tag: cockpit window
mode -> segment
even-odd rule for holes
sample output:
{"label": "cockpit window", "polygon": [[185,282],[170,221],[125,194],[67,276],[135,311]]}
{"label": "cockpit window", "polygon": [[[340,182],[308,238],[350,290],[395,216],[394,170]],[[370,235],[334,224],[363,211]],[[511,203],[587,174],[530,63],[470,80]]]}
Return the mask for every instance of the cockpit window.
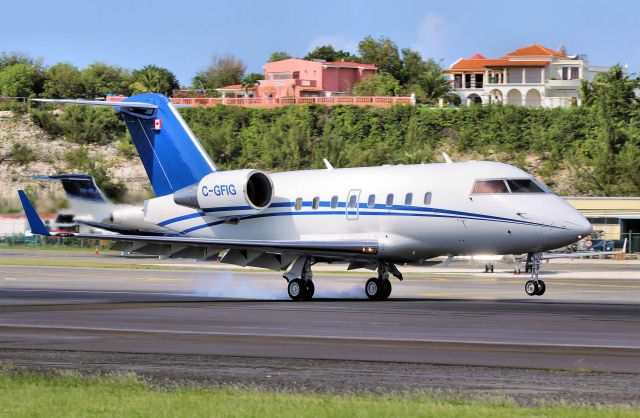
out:
{"label": "cockpit window", "polygon": [[506,193],[510,193],[504,181],[502,180],[479,180],[475,183],[472,194],[485,194]]}
{"label": "cockpit window", "polygon": [[532,180],[530,179],[514,179],[512,180],[507,180],[508,185],[512,193],[545,193],[545,191],[537,184]]}

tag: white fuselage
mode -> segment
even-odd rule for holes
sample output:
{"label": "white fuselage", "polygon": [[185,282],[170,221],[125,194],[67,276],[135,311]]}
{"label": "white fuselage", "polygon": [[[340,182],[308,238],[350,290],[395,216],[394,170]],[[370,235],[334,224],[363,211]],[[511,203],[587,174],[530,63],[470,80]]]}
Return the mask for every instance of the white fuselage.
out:
{"label": "white fuselage", "polygon": [[[193,237],[256,240],[319,240],[378,239],[380,248],[376,258],[399,261],[418,261],[442,255],[489,254],[515,254],[553,249],[566,245],[591,232],[591,224],[564,200],[551,193],[515,193],[475,194],[471,192],[477,179],[532,179],[528,173],[509,165],[491,162],[464,162],[460,163],[409,165],[300,171],[269,174],[275,191],[271,203],[263,212],[239,219],[236,225],[210,214],[175,204],[171,195],[149,200],[145,205],[145,221]],[[393,194],[393,203],[387,204],[388,194]],[[408,193],[412,193],[412,202],[405,202]],[[370,195],[376,195],[372,206],[369,200]],[[430,198],[425,202],[427,192]]]}

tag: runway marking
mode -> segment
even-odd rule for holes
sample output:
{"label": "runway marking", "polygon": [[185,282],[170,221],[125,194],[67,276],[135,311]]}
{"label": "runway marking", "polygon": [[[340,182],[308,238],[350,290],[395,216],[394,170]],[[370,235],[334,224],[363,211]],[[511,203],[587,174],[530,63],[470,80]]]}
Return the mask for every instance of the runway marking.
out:
{"label": "runway marking", "polygon": [[[421,293],[416,296],[434,297],[443,296],[463,296],[486,295],[509,294],[520,294],[524,295],[524,292],[520,291],[478,291],[474,292],[443,292]],[[573,291],[569,290],[560,291],[554,290],[552,294],[574,294],[597,293],[615,293],[620,291],[614,290],[577,290]]]}
{"label": "runway marking", "polygon": [[183,281],[183,279],[177,278],[156,278],[150,277],[152,278],[142,278],[137,280],[148,281],[152,281],[171,282],[178,282]]}
{"label": "runway marking", "polygon": [[17,281],[17,278],[7,277],[3,280],[8,281]]}

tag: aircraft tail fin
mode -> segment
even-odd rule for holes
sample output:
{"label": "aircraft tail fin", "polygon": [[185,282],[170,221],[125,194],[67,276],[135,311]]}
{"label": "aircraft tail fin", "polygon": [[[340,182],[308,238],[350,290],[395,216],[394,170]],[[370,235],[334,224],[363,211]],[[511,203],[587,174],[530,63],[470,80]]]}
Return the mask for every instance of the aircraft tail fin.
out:
{"label": "aircraft tail fin", "polygon": [[129,97],[120,102],[91,101],[83,100],[36,99],[35,101],[85,105],[111,106],[119,111],[130,133],[154,191],[157,196],[167,195],[198,182],[202,177],[218,170],[175,107],[166,96],[154,93],[144,93]]}
{"label": "aircraft tail fin", "polygon": [[51,235],[44,223],[38,214],[28,198],[26,194],[23,190],[19,190],[18,193],[29,225],[32,233],[38,235],[50,236]]}

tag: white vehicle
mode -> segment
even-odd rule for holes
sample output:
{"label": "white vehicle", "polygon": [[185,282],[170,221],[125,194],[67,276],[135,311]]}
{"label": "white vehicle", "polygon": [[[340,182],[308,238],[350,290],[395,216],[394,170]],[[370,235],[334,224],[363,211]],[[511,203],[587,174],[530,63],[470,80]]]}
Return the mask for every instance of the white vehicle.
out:
{"label": "white vehicle", "polygon": [[117,204],[110,201],[97,186],[93,177],[86,174],[61,174],[48,176],[31,176],[32,179],[50,181],[56,180],[61,182],[69,203],[69,210],[65,210],[63,215],[72,223],[123,234],[158,235],[174,235],[173,232],[144,220],[144,211],[141,205]]}
{"label": "white vehicle", "polygon": [[[127,125],[157,197],[144,203],[144,220],[176,232],[178,236],[70,234],[75,237],[115,240],[114,248],[127,251],[151,252],[169,257],[204,259],[217,257],[222,251],[222,262],[284,271],[290,297],[295,300],[307,300],[313,297],[312,265],[319,262],[349,262],[349,269],[366,268],[377,271],[377,276],[366,281],[365,292],[370,299],[386,299],[391,293],[390,275],[403,279],[396,265],[406,263],[428,265],[433,257],[478,254],[531,254],[534,275],[524,286],[528,295],[542,295],[546,287],[537,274],[542,252],[572,243],[593,230],[590,223],[576,210],[527,173],[513,166],[494,162],[470,162],[335,169],[309,170],[268,174],[254,169],[219,171],[167,97],[156,94],[141,94],[117,103],[67,100],[39,100],[67,103],[115,106]],[[34,233],[49,234],[24,193],[19,194]]]}

